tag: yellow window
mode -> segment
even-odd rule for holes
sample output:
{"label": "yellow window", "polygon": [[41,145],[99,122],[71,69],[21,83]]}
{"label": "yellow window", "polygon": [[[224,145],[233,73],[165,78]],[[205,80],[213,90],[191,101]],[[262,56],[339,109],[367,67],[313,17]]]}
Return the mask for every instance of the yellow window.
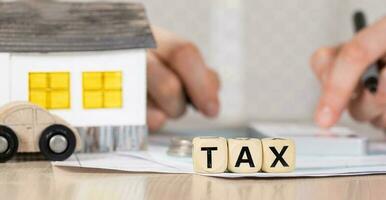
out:
{"label": "yellow window", "polygon": [[32,89],[44,89],[48,87],[48,82],[47,73],[30,73],[29,76],[29,87]]}
{"label": "yellow window", "polygon": [[104,73],[104,89],[111,90],[120,90],[121,88],[122,81],[121,80],[121,73],[119,72],[108,72]]}
{"label": "yellow window", "polygon": [[69,87],[69,77],[67,73],[50,73],[50,87],[53,89],[68,89]]}
{"label": "yellow window", "polygon": [[102,89],[103,83],[103,73],[99,72],[89,72],[87,73],[83,73],[83,88],[86,90],[98,90]]}
{"label": "yellow window", "polygon": [[88,109],[107,108],[122,108],[122,72],[116,71],[112,72],[83,72],[83,100],[84,108]]}
{"label": "yellow window", "polygon": [[122,103],[122,96],[121,91],[106,91],[104,94],[104,107],[108,108],[112,108],[121,107]]}
{"label": "yellow window", "polygon": [[70,108],[69,101],[70,96],[68,91],[52,91],[50,95],[50,108],[53,109]]}
{"label": "yellow window", "polygon": [[70,109],[70,74],[67,72],[35,72],[29,74],[29,101],[36,104],[41,106],[47,109]]}
{"label": "yellow window", "polygon": [[29,101],[40,106],[44,108],[46,108],[48,107],[47,96],[46,92],[44,91],[31,90],[29,96]]}
{"label": "yellow window", "polygon": [[88,109],[98,108],[102,108],[103,106],[103,93],[100,91],[85,91],[84,94],[84,107]]}

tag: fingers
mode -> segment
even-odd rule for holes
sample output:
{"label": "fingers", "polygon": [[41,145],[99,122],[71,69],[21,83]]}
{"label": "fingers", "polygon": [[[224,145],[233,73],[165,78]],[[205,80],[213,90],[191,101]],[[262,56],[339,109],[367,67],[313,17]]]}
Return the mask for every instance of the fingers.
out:
{"label": "fingers", "polygon": [[161,128],[168,118],[177,118],[184,114],[187,104],[186,93],[196,108],[207,116],[212,117],[216,116],[219,111],[219,106],[218,91],[220,86],[220,82],[217,74],[206,65],[197,47],[189,42],[168,31],[157,28],[152,28],[157,41],[158,48],[154,50],[150,50],[147,55],[148,68],[147,69],[148,100],[147,111],[147,119],[150,131],[154,131]]}
{"label": "fingers", "polygon": [[379,109],[382,113],[377,116],[373,119],[372,118],[371,122],[375,127],[384,129],[385,127],[386,129],[386,111],[385,113],[386,107],[386,69],[383,69],[381,72],[376,96],[376,102],[378,103],[379,107]]}
{"label": "fingers", "polygon": [[160,129],[164,124],[166,122],[167,118],[166,114],[160,109],[159,109],[151,99],[148,99],[147,108],[147,122],[149,129],[150,132],[153,132]]}
{"label": "fingers", "polygon": [[147,70],[147,78],[148,92],[154,102],[167,116],[172,118],[176,118],[184,114],[186,107],[186,102],[184,94],[182,85],[179,79],[161,60],[156,57],[158,56],[150,52],[149,52],[147,56],[148,67]]}
{"label": "fingers", "polygon": [[372,93],[365,89],[362,89],[361,95],[351,101],[349,105],[349,111],[351,115],[355,120],[363,122],[368,122],[373,120],[377,117],[383,113],[383,105],[379,104],[376,100],[376,98]]}
{"label": "fingers", "polygon": [[383,104],[381,103],[386,103],[386,69],[383,69],[380,74],[379,78],[379,82],[376,97],[376,99],[378,103]]}
{"label": "fingers", "polygon": [[386,127],[386,113],[384,114],[383,114],[377,117],[370,122],[374,125],[374,126],[378,128],[383,129]]}
{"label": "fingers", "polygon": [[383,55],[385,53],[386,45],[386,36],[384,33],[386,29],[386,18],[385,18],[374,25],[365,29],[358,34],[341,49],[337,56],[332,69],[323,85],[323,93],[319,101],[316,113],[316,122],[323,127],[330,127],[338,121],[342,112],[346,107],[357,84],[363,72],[366,70],[367,66]]}
{"label": "fingers", "polygon": [[221,83],[220,78],[217,73],[218,72],[213,71],[215,70],[209,69],[208,70],[208,74],[209,78],[213,83],[213,87],[218,91],[219,91],[221,87]]}
{"label": "fingers", "polygon": [[324,81],[328,74],[334,63],[334,61],[338,52],[339,47],[325,47],[319,49],[312,55],[310,63],[313,71],[316,76],[320,82],[324,82]]}
{"label": "fingers", "polygon": [[195,45],[181,38],[174,34],[158,28],[153,28],[156,36],[157,43],[160,44],[158,49],[153,52],[161,58],[164,63],[168,65],[173,72],[178,76],[183,85],[183,88],[186,89],[188,95],[197,109],[208,117],[214,117],[218,115],[219,111],[219,101],[218,97],[219,83],[217,75],[212,71],[208,67],[205,63],[203,58],[198,49]]}
{"label": "fingers", "polygon": [[349,110],[351,115],[355,120],[365,122],[371,122],[375,126],[381,128],[385,128],[386,126],[385,107],[386,109],[386,70],[382,70],[379,77],[379,81],[377,93],[375,95],[370,92],[366,89],[361,88],[360,90],[362,91],[359,96],[351,101],[349,106]]}

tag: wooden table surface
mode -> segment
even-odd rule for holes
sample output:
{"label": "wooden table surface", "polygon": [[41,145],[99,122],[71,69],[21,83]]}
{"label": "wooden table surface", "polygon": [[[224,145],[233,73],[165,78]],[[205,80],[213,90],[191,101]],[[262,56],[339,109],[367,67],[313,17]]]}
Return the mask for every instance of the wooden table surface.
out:
{"label": "wooden table surface", "polygon": [[265,199],[279,200],[284,199],[330,199],[348,200],[363,199],[383,199],[386,189],[386,175],[324,178],[271,179],[236,179],[232,180],[185,174],[155,174],[127,173],[112,171],[52,167],[49,162],[41,161],[24,162],[0,164],[0,199],[12,200],[17,199],[23,200],[66,199],[106,199],[110,200],[123,199],[155,199],[159,200],[190,199],[227,199],[231,200],[244,199],[260,200]]}

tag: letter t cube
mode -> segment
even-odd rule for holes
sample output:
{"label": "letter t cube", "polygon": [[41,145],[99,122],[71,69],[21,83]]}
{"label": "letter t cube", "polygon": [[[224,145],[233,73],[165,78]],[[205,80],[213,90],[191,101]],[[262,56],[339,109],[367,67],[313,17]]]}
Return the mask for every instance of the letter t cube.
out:
{"label": "letter t cube", "polygon": [[227,167],[228,158],[227,139],[220,137],[197,137],[193,139],[193,163],[194,171],[201,173],[222,173],[226,171]]}

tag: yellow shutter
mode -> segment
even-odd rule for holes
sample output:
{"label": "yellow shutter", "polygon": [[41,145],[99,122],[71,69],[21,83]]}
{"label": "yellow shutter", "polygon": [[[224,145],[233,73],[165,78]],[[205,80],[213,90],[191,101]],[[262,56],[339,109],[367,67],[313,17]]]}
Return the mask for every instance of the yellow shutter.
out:
{"label": "yellow shutter", "polygon": [[51,73],[49,74],[50,80],[50,87],[53,89],[61,89],[66,90],[68,89],[70,84],[68,83],[70,82],[69,77],[69,73]]}
{"label": "yellow shutter", "polygon": [[70,74],[67,72],[35,72],[29,74],[29,101],[36,104],[41,106],[47,109],[70,109]]}
{"label": "yellow shutter", "polygon": [[83,96],[84,96],[83,100],[84,104],[84,108],[89,109],[98,108],[102,108],[103,106],[103,92],[101,91],[85,91]]}
{"label": "yellow shutter", "polygon": [[68,91],[52,91],[50,95],[50,109],[59,109],[70,108],[70,100],[69,102],[70,96]]}
{"label": "yellow shutter", "polygon": [[83,89],[86,90],[101,90],[103,85],[103,74],[100,72],[86,72],[88,73],[83,73]]}
{"label": "yellow shutter", "polygon": [[31,90],[29,96],[29,101],[44,108],[46,108],[48,107],[47,102],[48,104],[47,97],[47,93],[44,91],[37,91]]}
{"label": "yellow shutter", "polygon": [[30,89],[46,89],[48,86],[48,80],[47,73],[30,73],[29,76],[29,84]]}
{"label": "yellow shutter", "polygon": [[122,73],[118,71],[116,72],[83,72],[83,100],[84,108],[88,109],[107,108],[122,108]]}
{"label": "yellow shutter", "polygon": [[122,92],[120,91],[105,91],[104,96],[104,107],[107,108],[118,108],[122,106]]}
{"label": "yellow shutter", "polygon": [[104,75],[104,89],[109,90],[120,90],[122,85],[121,76],[121,72],[105,72]]}

